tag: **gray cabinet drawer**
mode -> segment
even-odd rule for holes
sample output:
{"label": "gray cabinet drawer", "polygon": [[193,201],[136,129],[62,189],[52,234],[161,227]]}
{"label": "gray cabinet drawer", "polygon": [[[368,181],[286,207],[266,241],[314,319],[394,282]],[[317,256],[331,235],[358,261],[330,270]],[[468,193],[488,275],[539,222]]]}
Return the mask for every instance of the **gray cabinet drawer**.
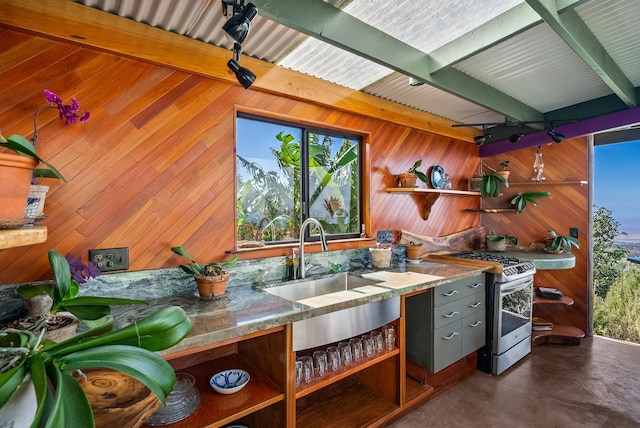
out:
{"label": "gray cabinet drawer", "polygon": [[462,300],[456,300],[435,308],[434,311],[434,328],[436,329],[443,326],[455,321],[462,319]]}
{"label": "gray cabinet drawer", "polygon": [[462,320],[458,320],[434,331],[433,356],[433,372],[437,372],[462,358],[462,345],[463,341]]}
{"label": "gray cabinet drawer", "polygon": [[462,296],[465,297],[478,293],[485,293],[485,278],[484,273],[483,275],[477,276],[464,280],[460,281],[461,283],[461,288]]}
{"label": "gray cabinet drawer", "polygon": [[485,316],[484,312],[477,312],[477,313],[464,317],[462,321],[462,355],[465,356],[475,351],[485,345],[486,341],[486,335]]}
{"label": "gray cabinet drawer", "polygon": [[462,308],[463,316],[467,316],[479,311],[485,311],[485,293],[479,293],[463,298],[462,301]]}
{"label": "gray cabinet drawer", "polygon": [[462,295],[462,284],[458,281],[450,283],[435,287],[432,289],[434,294],[434,306],[437,307],[455,300],[461,299]]}

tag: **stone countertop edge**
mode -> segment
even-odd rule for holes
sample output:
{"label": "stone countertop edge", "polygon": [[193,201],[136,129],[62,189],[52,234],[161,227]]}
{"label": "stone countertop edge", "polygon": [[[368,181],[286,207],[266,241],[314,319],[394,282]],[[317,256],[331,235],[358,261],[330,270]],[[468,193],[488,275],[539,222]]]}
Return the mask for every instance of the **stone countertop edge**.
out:
{"label": "stone countertop edge", "polygon": [[[178,344],[158,353],[162,355],[181,354],[191,349],[201,348],[205,349],[215,344],[313,317],[347,308],[432,288],[441,285],[475,276],[484,272],[488,269],[424,261],[417,265],[408,265],[383,269],[375,269],[380,271],[401,272],[407,271],[438,276],[443,278],[424,283],[386,291],[378,294],[366,294],[359,298],[321,307],[314,308],[272,295],[259,288],[248,285],[228,288],[224,296],[214,300],[201,300],[196,294],[178,295],[151,300],[148,307],[138,305],[113,307],[113,314],[119,326],[125,326],[166,306],[178,306],[184,309],[193,324],[190,334]],[[375,270],[350,272],[359,275],[376,271]]]}
{"label": "stone countertop edge", "polygon": [[503,252],[489,252],[495,254],[518,258],[522,260],[530,261],[535,265],[537,270],[553,270],[570,269],[575,267],[576,261],[575,255],[569,252],[564,252],[557,254],[553,254],[542,251],[532,251],[513,249],[508,249]]}

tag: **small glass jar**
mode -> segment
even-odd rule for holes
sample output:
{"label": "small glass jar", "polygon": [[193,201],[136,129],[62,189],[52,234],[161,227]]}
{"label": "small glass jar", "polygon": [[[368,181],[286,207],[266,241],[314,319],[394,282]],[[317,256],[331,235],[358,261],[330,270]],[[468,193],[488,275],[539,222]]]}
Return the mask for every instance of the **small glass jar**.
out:
{"label": "small glass jar", "polygon": [[452,184],[450,176],[450,174],[446,173],[444,175],[444,182],[443,189],[450,190],[452,189]]}

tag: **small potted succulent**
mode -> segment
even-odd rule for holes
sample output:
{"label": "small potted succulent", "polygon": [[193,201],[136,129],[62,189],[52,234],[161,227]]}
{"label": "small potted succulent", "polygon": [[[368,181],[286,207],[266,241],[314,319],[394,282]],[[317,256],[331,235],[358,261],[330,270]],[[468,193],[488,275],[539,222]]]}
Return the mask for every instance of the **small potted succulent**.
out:
{"label": "small potted succulent", "polygon": [[518,240],[515,236],[511,235],[505,235],[491,234],[486,237],[486,244],[487,250],[492,251],[505,251],[509,243],[511,243],[514,245],[518,245]]}
{"label": "small potted succulent", "polygon": [[421,255],[423,243],[419,242],[410,241],[406,246],[406,249],[407,259],[412,260],[419,260]]}
{"label": "small potted succulent", "polygon": [[230,274],[225,268],[235,263],[239,258],[239,254],[226,261],[222,262],[214,262],[203,265],[198,264],[188,252],[182,246],[170,248],[174,253],[188,259],[191,263],[179,266],[183,271],[194,276],[198,289],[199,294],[202,299],[209,300],[224,295]]}
{"label": "small potted succulent", "polygon": [[580,247],[580,243],[578,239],[572,236],[568,235],[559,235],[553,230],[549,230],[550,237],[545,238],[545,251],[549,253],[561,253],[564,251],[570,251],[572,246],[574,246],[579,249]]}
{"label": "small potted succulent", "polygon": [[425,173],[418,170],[418,169],[422,164],[422,160],[418,160],[404,173],[398,174],[398,179],[401,187],[416,187],[416,183],[418,179],[427,184],[429,180]]}

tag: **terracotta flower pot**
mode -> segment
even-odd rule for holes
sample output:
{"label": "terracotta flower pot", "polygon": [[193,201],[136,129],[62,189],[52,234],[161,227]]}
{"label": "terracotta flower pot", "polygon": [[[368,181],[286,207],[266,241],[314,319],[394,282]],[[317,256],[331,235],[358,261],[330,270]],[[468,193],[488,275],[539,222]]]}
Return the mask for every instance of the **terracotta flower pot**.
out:
{"label": "terracotta flower pot", "polygon": [[15,219],[24,218],[27,199],[29,193],[32,174],[38,162],[31,158],[14,154],[6,153],[0,153],[0,185],[0,218],[11,219]]}
{"label": "terracotta flower pot", "polygon": [[226,271],[223,275],[215,276],[195,276],[199,294],[202,299],[209,300],[224,295],[230,274]]}
{"label": "terracotta flower pot", "polygon": [[423,246],[409,245],[407,245],[406,248],[407,258],[411,260],[419,260],[421,255],[421,251]]}
{"label": "terracotta flower pot", "polygon": [[403,174],[398,174],[398,178],[400,187],[416,187],[417,177],[417,175],[412,173],[401,173]]}
{"label": "terracotta flower pot", "polygon": [[510,175],[510,171],[504,170],[500,170],[495,172],[496,175],[499,175],[503,177],[508,180],[508,179]]}

